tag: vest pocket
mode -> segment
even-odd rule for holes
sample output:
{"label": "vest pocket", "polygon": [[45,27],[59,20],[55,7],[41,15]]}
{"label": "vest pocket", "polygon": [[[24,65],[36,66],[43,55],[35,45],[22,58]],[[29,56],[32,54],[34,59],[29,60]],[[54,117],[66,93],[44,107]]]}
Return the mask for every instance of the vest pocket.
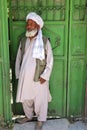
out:
{"label": "vest pocket", "polygon": [[40,76],[43,72],[45,68],[46,64],[46,60],[45,59],[41,61],[40,59],[36,59],[36,67],[34,77],[34,81],[37,82],[39,81]]}

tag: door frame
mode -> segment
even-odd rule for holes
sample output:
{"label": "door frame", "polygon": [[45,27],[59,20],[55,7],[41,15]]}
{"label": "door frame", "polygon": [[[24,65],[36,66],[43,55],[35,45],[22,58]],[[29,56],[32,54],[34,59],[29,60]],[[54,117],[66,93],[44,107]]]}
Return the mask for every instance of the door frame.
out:
{"label": "door frame", "polygon": [[1,9],[0,10],[0,18],[1,16],[0,21],[1,31],[0,36],[1,34],[0,38],[1,36],[1,41],[0,45],[1,44],[0,48],[1,52],[0,51],[1,55],[0,53],[1,72],[2,72],[1,75],[1,83],[0,96],[1,94],[0,104],[1,108],[0,115],[3,116],[5,121],[7,122],[12,120],[11,111],[11,105],[10,101],[11,103],[10,99],[11,101],[10,94],[10,79],[9,72],[10,68],[9,59],[9,47],[8,32],[8,13],[7,4],[7,0],[0,0]]}

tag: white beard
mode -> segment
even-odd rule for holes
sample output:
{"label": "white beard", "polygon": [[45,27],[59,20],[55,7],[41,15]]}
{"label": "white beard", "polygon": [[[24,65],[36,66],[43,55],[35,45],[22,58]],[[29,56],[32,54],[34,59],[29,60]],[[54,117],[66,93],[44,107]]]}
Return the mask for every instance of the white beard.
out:
{"label": "white beard", "polygon": [[27,30],[25,35],[27,36],[25,37],[31,37],[35,36],[36,32],[37,34],[37,29],[33,29],[35,30],[29,31]]}

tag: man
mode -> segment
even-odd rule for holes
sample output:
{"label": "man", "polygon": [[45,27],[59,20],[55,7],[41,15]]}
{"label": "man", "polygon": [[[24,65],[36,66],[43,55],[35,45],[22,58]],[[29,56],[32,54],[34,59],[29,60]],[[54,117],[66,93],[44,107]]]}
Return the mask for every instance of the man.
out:
{"label": "man", "polygon": [[[42,34],[42,28],[44,23],[41,17],[37,14],[33,12],[32,12],[28,14],[26,18],[27,25],[26,26],[26,37],[24,51],[24,53],[22,56],[22,43],[23,45],[22,40],[20,43],[16,59],[16,65],[15,70],[16,74],[16,78],[19,79],[18,84],[18,88],[17,93],[16,102],[20,102],[22,103],[24,112],[26,117],[22,120],[21,119],[21,123],[27,122],[27,121],[31,120],[33,116],[33,112],[35,112],[37,117],[37,121],[35,129],[37,130],[41,130],[43,122],[45,122],[47,117],[48,102],[51,101],[51,96],[49,90],[49,80],[52,69],[53,63],[53,58],[52,51],[50,43],[48,39],[43,37]],[[22,64],[21,62],[22,60]]]}

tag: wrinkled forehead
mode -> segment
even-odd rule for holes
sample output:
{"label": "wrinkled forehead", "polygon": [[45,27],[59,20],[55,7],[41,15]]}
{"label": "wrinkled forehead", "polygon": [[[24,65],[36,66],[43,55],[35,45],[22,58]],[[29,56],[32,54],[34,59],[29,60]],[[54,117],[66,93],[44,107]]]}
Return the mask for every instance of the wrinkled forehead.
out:
{"label": "wrinkled forehead", "polygon": [[30,19],[28,19],[27,22],[27,24],[33,24],[34,25],[39,26],[34,20]]}

